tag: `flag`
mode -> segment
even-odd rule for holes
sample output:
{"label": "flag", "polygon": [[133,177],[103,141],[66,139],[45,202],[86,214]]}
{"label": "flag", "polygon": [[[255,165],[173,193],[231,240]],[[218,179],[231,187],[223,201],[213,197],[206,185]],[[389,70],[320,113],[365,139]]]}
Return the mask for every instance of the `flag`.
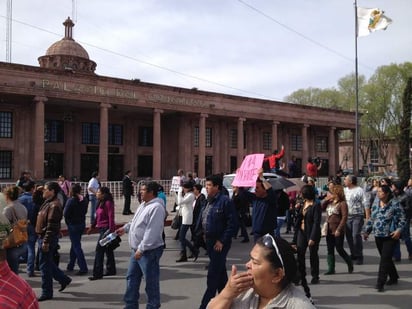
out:
{"label": "flag", "polygon": [[392,21],[391,19],[384,15],[384,11],[377,8],[365,8],[357,7],[358,26],[357,33],[358,36],[366,36],[373,32],[377,30],[385,30]]}

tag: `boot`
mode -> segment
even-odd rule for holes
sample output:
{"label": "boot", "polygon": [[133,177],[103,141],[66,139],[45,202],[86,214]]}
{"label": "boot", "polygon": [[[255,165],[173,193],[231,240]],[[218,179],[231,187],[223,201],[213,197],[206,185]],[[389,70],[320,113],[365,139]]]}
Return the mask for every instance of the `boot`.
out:
{"label": "boot", "polygon": [[184,252],[183,250],[180,254],[180,258],[177,260],[176,261],[177,263],[182,262],[187,262],[188,260],[186,254],[185,250]]}
{"label": "boot", "polygon": [[333,255],[327,255],[327,261],[328,267],[328,271],[324,273],[324,275],[328,275],[335,274],[335,256]]}
{"label": "boot", "polygon": [[349,274],[353,273],[354,268],[353,266],[353,262],[350,256],[348,254],[345,258],[344,256],[344,259],[348,267],[348,273],[351,273]]}

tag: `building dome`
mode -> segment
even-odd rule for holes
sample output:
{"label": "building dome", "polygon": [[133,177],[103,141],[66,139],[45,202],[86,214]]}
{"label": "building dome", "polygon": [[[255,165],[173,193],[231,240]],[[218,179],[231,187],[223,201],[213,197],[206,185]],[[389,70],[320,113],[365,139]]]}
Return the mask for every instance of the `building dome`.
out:
{"label": "building dome", "polygon": [[38,57],[40,67],[55,69],[61,69],[66,71],[79,72],[94,74],[96,63],[88,58],[89,56],[86,50],[78,43],[73,38],[72,33],[74,24],[69,16],[63,24],[65,27],[65,34],[64,38],[50,46],[47,50],[45,56]]}
{"label": "building dome", "polygon": [[47,49],[46,56],[59,55],[63,55],[80,57],[82,58],[89,59],[89,56],[87,52],[80,44],[75,41],[71,39],[63,38],[63,39],[53,44]]}

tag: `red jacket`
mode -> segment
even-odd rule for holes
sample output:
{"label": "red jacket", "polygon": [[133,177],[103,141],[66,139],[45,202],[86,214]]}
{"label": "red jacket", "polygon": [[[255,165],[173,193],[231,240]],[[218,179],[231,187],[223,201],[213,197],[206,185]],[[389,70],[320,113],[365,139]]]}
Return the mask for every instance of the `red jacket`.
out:
{"label": "red jacket", "polygon": [[278,163],[277,165],[278,160],[282,158],[284,155],[284,148],[282,148],[280,152],[277,154],[273,154],[268,157],[264,158],[264,161],[269,161],[269,167],[272,168],[270,169],[279,167]]}

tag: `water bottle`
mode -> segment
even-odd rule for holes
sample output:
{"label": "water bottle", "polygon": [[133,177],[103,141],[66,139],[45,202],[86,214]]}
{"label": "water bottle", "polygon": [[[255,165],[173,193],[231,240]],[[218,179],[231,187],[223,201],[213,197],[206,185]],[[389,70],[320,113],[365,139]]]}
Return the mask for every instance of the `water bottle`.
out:
{"label": "water bottle", "polygon": [[109,234],[106,237],[102,238],[99,242],[100,246],[104,247],[105,246],[115,239],[116,239],[117,235],[115,232],[113,232]]}

